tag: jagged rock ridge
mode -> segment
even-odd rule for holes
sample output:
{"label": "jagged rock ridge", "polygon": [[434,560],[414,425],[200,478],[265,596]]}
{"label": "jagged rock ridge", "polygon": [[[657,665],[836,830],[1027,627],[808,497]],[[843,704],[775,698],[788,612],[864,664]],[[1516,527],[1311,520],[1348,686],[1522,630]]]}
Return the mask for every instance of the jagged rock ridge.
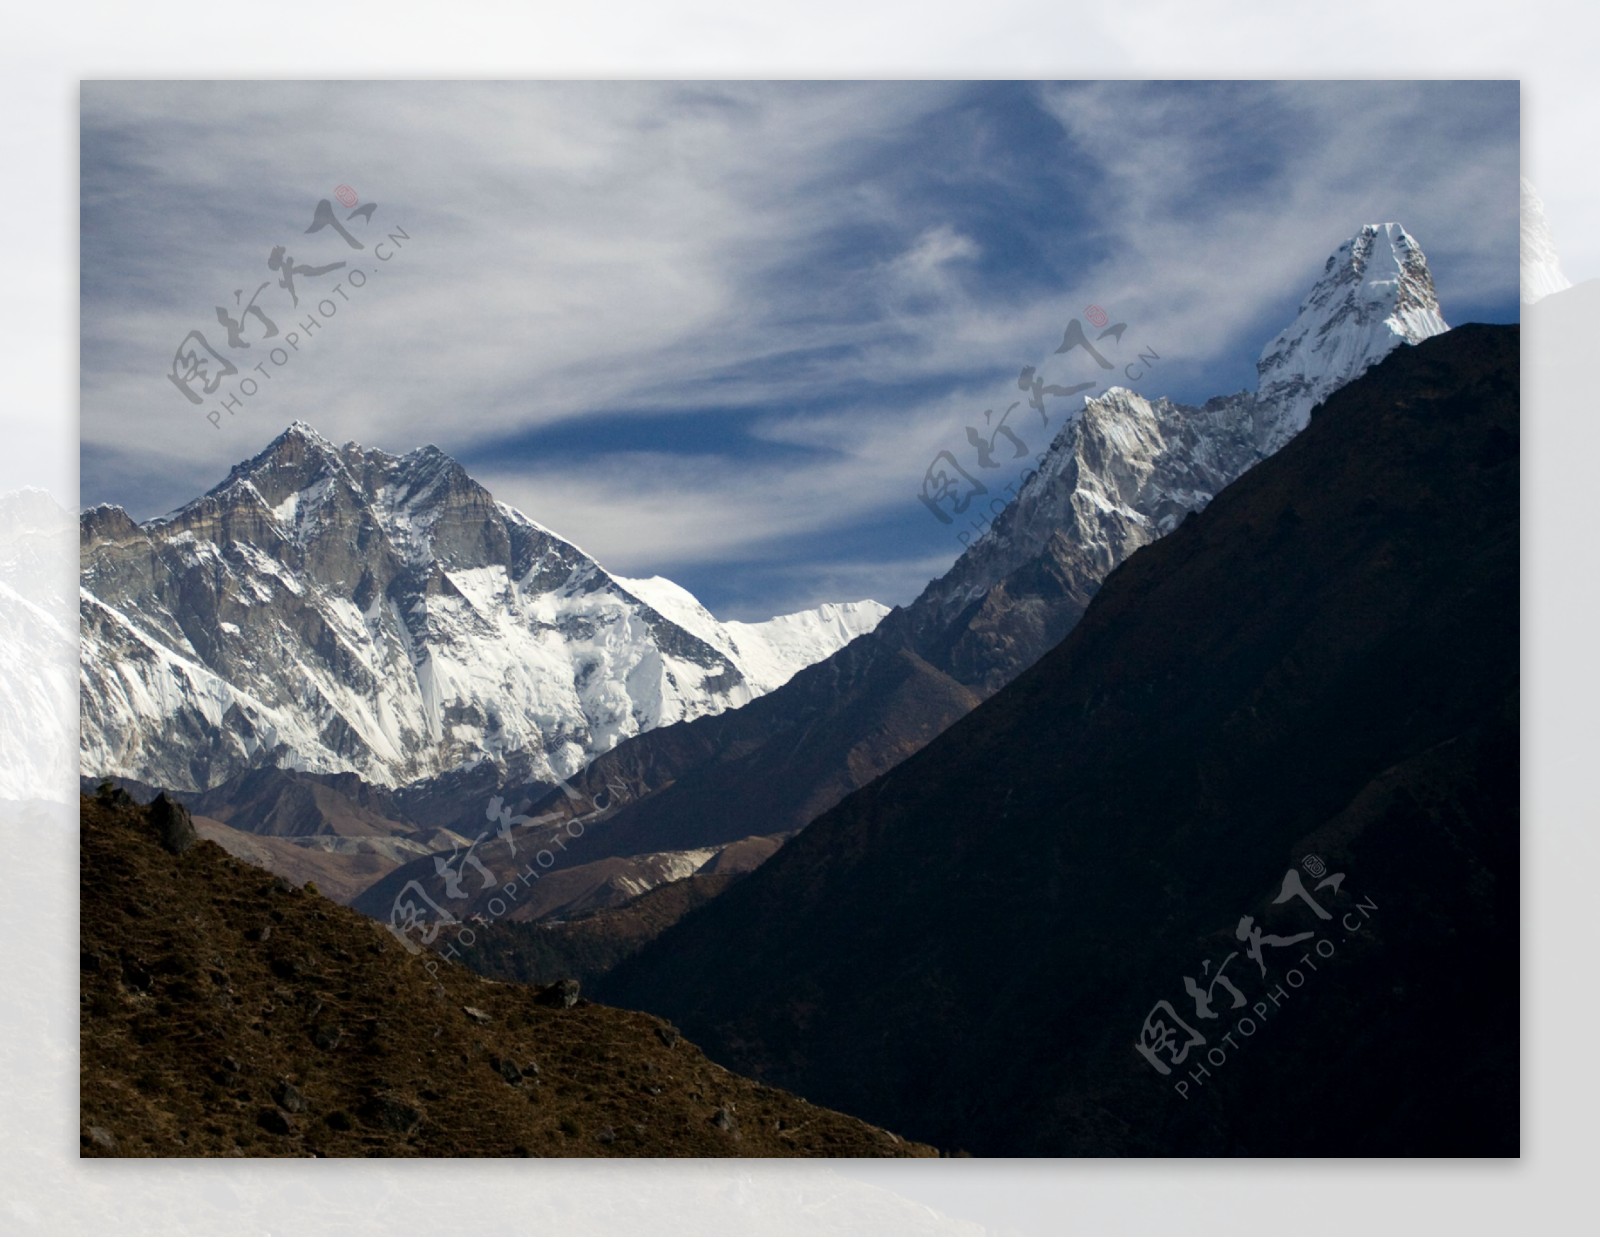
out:
{"label": "jagged rock ridge", "polygon": [[[906,758],[1058,644],[1074,626],[1108,574],[1134,551],[1166,534],[1306,425],[1314,405],[1399,348],[1447,330],[1421,247],[1398,223],[1367,224],[1330,256],[1291,324],[1266,345],[1258,365],[1259,387],[1190,406],[1114,388],[1065,425],[1015,500],[911,606],[892,612],[874,632],[799,674],[781,689],[739,711],[657,731],[619,746],[589,767],[576,784],[594,798],[621,783],[632,800],[574,850],[573,860],[729,842],[752,834],[796,831],[851,792]],[[539,809],[563,811],[563,804],[534,790]]]}
{"label": "jagged rock ridge", "polygon": [[[1216,493],[1305,428],[1314,407],[1396,349],[1446,331],[1424,253],[1399,223],[1367,224],[1328,258],[1320,278],[1300,305],[1296,319],[1266,346],[1257,364],[1258,390],[1216,397],[1197,407],[1114,388],[1093,400],[1056,435],[1043,465],[944,577],[932,583],[912,608],[919,645],[931,648],[944,638],[958,678],[992,692],[1066,634],[1059,620],[1038,625],[1011,588],[995,601],[1015,612],[1008,624],[984,597],[1015,573],[1047,565],[1062,599],[1079,615],[1101,580],[1134,550],[1172,531],[1190,512],[1202,509]],[[978,621],[953,642],[946,634],[973,607]]]}
{"label": "jagged rock ridge", "polygon": [[298,422],[211,491],[165,518],[139,524],[115,506],[94,507],[81,516],[81,765],[87,775],[117,774],[168,787],[204,789],[250,768],[274,765],[320,773],[352,772],[389,787],[486,762],[546,782],[571,773],[621,740],[654,727],[743,705],[878,621],[885,609],[874,602],[833,605],[762,624],[720,625],[688,593],[660,579],[635,582],[612,576],[580,549],[495,498],[434,446],[398,457],[350,443],[340,448]]}

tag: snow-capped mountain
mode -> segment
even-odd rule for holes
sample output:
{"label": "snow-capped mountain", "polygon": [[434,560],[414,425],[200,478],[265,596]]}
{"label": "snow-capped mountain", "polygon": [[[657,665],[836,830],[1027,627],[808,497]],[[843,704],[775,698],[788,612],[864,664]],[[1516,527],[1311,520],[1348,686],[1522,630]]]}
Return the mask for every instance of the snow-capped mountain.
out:
{"label": "snow-capped mountain", "polygon": [[70,572],[74,517],[43,490],[29,487],[0,496],[0,665],[0,732],[6,736],[5,756],[0,761],[0,799],[69,802],[75,788],[71,755],[74,687],[72,669],[77,643]]}
{"label": "snow-capped mountain", "polygon": [[1521,184],[1520,230],[1521,242],[1520,282],[1522,304],[1534,304],[1544,297],[1571,287],[1571,283],[1562,270],[1541,197],[1529,181],[1523,177]]}
{"label": "snow-capped mountain", "polygon": [[1415,343],[1448,330],[1437,303],[1432,277],[1420,246],[1398,223],[1368,224],[1326,260],[1323,275],[1302,304],[1295,321],[1268,345],[1257,363],[1258,385],[1253,411],[1257,448],[1263,456],[1275,451],[1308,424],[1312,408],[1403,343]]}
{"label": "snow-capped mountain", "polygon": [[[1296,319],[1267,345],[1257,363],[1259,389],[1211,399],[1198,408],[1113,387],[1058,432],[1040,469],[943,578],[932,583],[912,608],[919,634],[939,631],[1019,570],[1047,556],[1061,589],[1083,606],[1107,573],[1139,547],[1165,534],[1254,464],[1272,454],[1307,425],[1315,405],[1398,348],[1447,331],[1422,249],[1398,223],[1368,224],[1327,259],[1322,275],[1301,304]],[[981,685],[996,688],[1065,634],[1046,624],[1040,631],[1048,645],[1016,649],[1014,632]],[[1017,602],[1014,588],[1003,599],[1008,608]],[[969,658],[982,664],[982,653],[970,649]]]}
{"label": "snow-capped mountain", "polygon": [[[1214,398],[1198,408],[1117,388],[1093,400],[1058,432],[1042,465],[943,577],[932,582],[910,606],[893,611],[871,634],[805,671],[751,707],[694,722],[682,731],[641,735],[599,758],[573,782],[588,803],[598,804],[614,783],[627,787],[630,800],[586,833],[567,860],[714,845],[751,835],[799,830],[853,791],[894,767],[1031,666],[1075,626],[1110,572],[1137,550],[1167,533],[1306,425],[1314,405],[1400,347],[1446,330],[1421,248],[1397,223],[1366,226],[1331,256],[1291,324],[1266,346],[1258,368],[1260,389]],[[534,811],[566,811],[555,794],[535,788]]]}
{"label": "snow-capped mountain", "polygon": [[886,606],[871,600],[841,603],[825,603],[813,609],[775,617],[760,623],[718,620],[686,589],[663,577],[636,579],[613,577],[623,587],[667,618],[721,652],[740,667],[756,696],[777,688],[804,667],[819,661],[875,626],[889,610]]}
{"label": "snow-capped mountain", "polygon": [[553,782],[630,735],[744,704],[875,625],[887,609],[871,601],[828,606],[758,624],[721,624],[686,591],[660,578],[636,582],[612,576],[581,550],[493,497],[436,447],[397,457],[350,443],[340,448],[298,422],[214,489],[166,518],[138,524],[119,508],[99,506],[81,516],[81,765],[85,774],[120,774],[158,785],[199,790],[252,766],[275,765],[315,772],[354,772],[371,782],[392,786],[489,760]]}

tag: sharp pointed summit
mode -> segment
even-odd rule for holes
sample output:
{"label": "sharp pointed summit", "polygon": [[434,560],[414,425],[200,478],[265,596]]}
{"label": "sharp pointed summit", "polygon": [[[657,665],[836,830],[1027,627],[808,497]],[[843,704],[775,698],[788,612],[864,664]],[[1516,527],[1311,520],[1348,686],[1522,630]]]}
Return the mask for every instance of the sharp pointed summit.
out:
{"label": "sharp pointed summit", "polygon": [[877,623],[887,609],[873,602],[823,608],[758,624],[723,626],[677,586],[649,588],[612,575],[577,547],[493,498],[459,463],[432,445],[398,457],[351,442],[340,448],[298,420],[214,489],[163,519],[137,524],[118,508],[97,508],[81,518],[82,769],[188,790],[205,789],[245,770],[274,765],[317,773],[353,773],[389,787],[487,761],[531,779],[553,782],[630,735],[747,703]]}
{"label": "sharp pointed summit", "polygon": [[576,783],[592,798],[617,779],[634,795],[590,848],[702,847],[775,830],[798,830],[858,787],[894,766],[1031,666],[1073,629],[1109,574],[1135,552],[1171,532],[1306,424],[1312,406],[1400,347],[1444,330],[1421,249],[1398,224],[1364,226],[1327,261],[1292,326],[1267,347],[1270,378],[1265,393],[1240,392],[1191,406],[1114,387],[1062,426],[1040,467],[986,530],[973,521],[969,549],[908,607],[894,611],[871,634],[805,671],[750,708],[696,721],[683,730],[639,736],[597,760]]}
{"label": "sharp pointed summit", "polygon": [[1533,304],[1547,296],[1571,287],[1571,282],[1563,272],[1541,197],[1531,182],[1524,177],[1521,182],[1521,300],[1523,304]]}
{"label": "sharp pointed summit", "polygon": [[1257,365],[1258,377],[1256,429],[1257,446],[1263,455],[1271,454],[1308,424],[1312,408],[1401,344],[1413,344],[1448,330],[1436,298],[1433,280],[1421,247],[1398,223],[1368,224],[1327,259],[1322,277],[1301,305],[1297,318],[1266,346]]}
{"label": "sharp pointed summit", "polygon": [[[1041,467],[942,579],[931,584],[912,610],[925,643],[1018,571],[1048,560],[1054,591],[1072,602],[1046,623],[1033,606],[1026,635],[1015,630],[1016,618],[1002,625],[998,613],[968,623],[989,633],[963,654],[988,690],[997,688],[1062,637],[1110,570],[1135,550],[1167,533],[1253,465],[1273,454],[1308,424],[1313,408],[1397,348],[1447,331],[1421,245],[1397,223],[1366,224],[1329,257],[1293,321],[1266,346],[1258,363],[1259,391],[1214,397],[1198,407],[1115,388],[1085,402],[1083,412],[1060,429]],[[1014,604],[1021,584],[1007,588],[1008,605]]]}

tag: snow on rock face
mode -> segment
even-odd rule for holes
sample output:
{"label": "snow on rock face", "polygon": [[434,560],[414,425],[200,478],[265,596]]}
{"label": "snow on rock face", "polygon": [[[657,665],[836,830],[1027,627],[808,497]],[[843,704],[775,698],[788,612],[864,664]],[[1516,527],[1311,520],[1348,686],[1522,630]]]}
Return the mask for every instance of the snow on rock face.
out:
{"label": "snow on rock face", "polygon": [[1544,297],[1571,287],[1571,282],[1562,271],[1540,195],[1527,179],[1521,179],[1521,302],[1532,305]]}
{"label": "snow on rock face", "polygon": [[63,563],[70,563],[74,518],[45,491],[29,487],[0,496],[0,633],[0,733],[6,737],[5,759],[0,760],[0,800],[73,802],[76,780],[71,761],[72,701],[75,690],[72,668],[77,637],[70,570],[62,572]]}
{"label": "snow on rock face", "polygon": [[641,731],[742,705],[874,625],[884,609],[871,602],[832,607],[755,625],[720,625],[690,594],[667,581],[634,582],[612,577],[582,551],[494,498],[433,446],[398,458],[351,443],[339,448],[297,422],[205,496],[163,519],[137,524],[115,507],[92,508],[80,518],[80,762],[83,773],[123,775],[176,788],[206,788],[245,768],[271,764],[317,772],[354,772],[378,784],[396,785],[487,759],[525,758],[532,777],[567,777],[600,752]]}
{"label": "snow on rock face", "polygon": [[1396,349],[1447,330],[1422,250],[1399,224],[1366,225],[1329,258],[1293,322],[1268,344],[1258,364],[1259,390],[1216,397],[1197,408],[1116,388],[1085,402],[1084,411],[1059,430],[1040,469],[1023,484],[1016,498],[970,546],[947,574],[931,584],[913,607],[920,629],[935,633],[1014,572],[1048,559],[1068,590],[1086,603],[1106,575],[1136,549],[1164,535],[1258,461],[1273,453],[1308,424],[1313,407]]}
{"label": "snow on rock face", "polygon": [[1328,259],[1323,275],[1301,306],[1297,319],[1266,347],[1258,363],[1256,442],[1263,455],[1270,455],[1308,424],[1312,408],[1403,343],[1415,343],[1448,330],[1436,301],[1432,278],[1420,247],[1398,223],[1365,226]]}
{"label": "snow on rock face", "polygon": [[814,609],[780,616],[758,623],[727,622],[724,626],[732,638],[734,655],[763,693],[782,685],[800,670],[828,656],[875,627],[890,610],[874,600],[852,602],[824,604]]}
{"label": "snow on rock face", "polygon": [[729,657],[743,671],[757,696],[778,688],[800,670],[824,658],[877,626],[890,609],[874,600],[824,604],[816,608],[755,623],[716,620],[686,589],[663,577],[632,579],[613,577],[620,585],[668,618]]}

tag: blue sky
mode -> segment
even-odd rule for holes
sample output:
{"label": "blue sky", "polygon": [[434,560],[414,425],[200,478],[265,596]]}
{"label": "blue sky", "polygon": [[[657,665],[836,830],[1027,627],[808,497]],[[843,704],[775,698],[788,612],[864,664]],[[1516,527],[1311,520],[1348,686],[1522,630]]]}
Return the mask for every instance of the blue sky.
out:
{"label": "blue sky", "polygon": [[[1290,319],[1330,253],[1364,222],[1401,221],[1427,252],[1448,322],[1518,320],[1518,88],[1516,83],[85,83],[82,95],[82,502],[118,502],[143,519],[193,498],[299,417],[330,438],[403,452],[431,441],[455,456],[497,494],[625,575],[669,575],[726,618],[758,618],[831,599],[910,600],[961,548],[915,498],[925,468],[945,448],[971,467],[964,427],[1014,402],[1022,365],[1062,384],[1097,377],[1052,354],[1068,321],[1097,304],[1126,324],[1118,366],[1143,348],[1161,354],[1136,389],[1191,402],[1251,385],[1260,349]],[[249,361],[203,406],[190,405],[167,377],[177,345],[192,328],[230,358],[214,310],[269,283],[258,299],[281,332],[272,342],[244,318]],[[354,270],[366,274],[281,367],[265,354]],[[337,216],[363,248],[351,249],[329,227],[306,236],[316,202],[352,186],[371,218]],[[333,274],[297,277],[298,311],[267,262],[278,244],[306,267],[347,261]],[[260,362],[257,388],[214,428],[204,415]],[[1022,408],[1030,448],[1042,450],[1053,430]]]}

